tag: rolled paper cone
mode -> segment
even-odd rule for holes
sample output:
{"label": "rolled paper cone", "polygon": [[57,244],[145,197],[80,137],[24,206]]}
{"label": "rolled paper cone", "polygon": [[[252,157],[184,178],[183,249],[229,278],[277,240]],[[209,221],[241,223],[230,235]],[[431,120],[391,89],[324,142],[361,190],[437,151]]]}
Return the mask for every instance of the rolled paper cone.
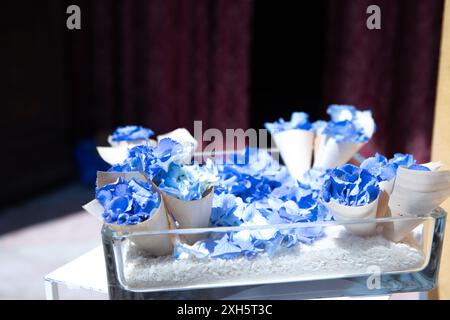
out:
{"label": "rolled paper cone", "polygon": [[395,182],[395,178],[390,179],[392,180],[387,181],[383,181],[379,183],[380,192],[377,209],[376,217],[379,218],[385,217],[388,209],[388,205],[390,196],[393,190],[394,182]]}
{"label": "rolled paper cone", "polygon": [[346,163],[352,158],[354,154],[358,152],[365,143],[355,142],[338,142],[332,137],[327,136],[323,134],[319,133],[316,137],[315,143],[314,158],[314,162],[313,167],[318,168],[329,169]]}
{"label": "rolled paper cone", "polygon": [[[155,208],[150,218],[136,225],[120,225],[103,222],[107,225],[112,229],[116,231],[130,233],[136,232],[153,231],[162,230],[160,231],[168,230],[169,228],[164,201],[161,199],[159,208]],[[160,256],[172,254],[173,245],[169,235],[143,235],[141,236],[130,236],[130,240],[138,250],[150,255]],[[83,208],[95,217],[100,219],[103,221],[102,214],[104,210],[103,206],[96,199],[83,206]]]}
{"label": "rolled paper cone", "polygon": [[[172,214],[167,210],[166,211],[168,224],[170,229],[174,230],[177,229],[176,222],[174,219]],[[170,235],[169,235],[173,248],[179,241],[180,243],[180,236],[177,234],[172,234]],[[162,201],[164,201],[163,194],[162,192],[153,181],[150,181],[150,184],[151,182],[153,188],[158,192],[161,197]]]}
{"label": "rolled paper cone", "polygon": [[97,147],[97,151],[102,159],[109,164],[112,165],[123,163],[127,158],[129,153],[129,149],[130,149],[138,145],[147,144],[153,147],[157,145],[157,141],[152,139],[147,140],[143,140],[127,141],[116,142],[110,141],[111,147]]}
{"label": "rolled paper cone", "polygon": [[[406,221],[399,221],[384,223],[383,226],[383,234],[385,238],[389,240],[394,242],[398,242],[402,240],[410,234],[417,226],[421,224],[421,221],[408,220]],[[386,217],[390,217],[392,216],[389,210]]]}
{"label": "rolled paper cone", "polygon": [[128,148],[125,146],[119,146],[117,147],[97,147],[97,151],[102,159],[106,162],[111,165],[119,164],[124,162],[128,156]]}
{"label": "rolled paper cone", "polygon": [[427,214],[437,207],[450,196],[450,171],[446,170],[438,171],[422,171],[412,170],[401,167],[397,170],[397,174],[391,197],[390,196],[389,207],[393,216],[409,214]]}
{"label": "rolled paper cone", "polygon": [[187,157],[186,155],[186,159],[183,159],[185,163],[190,163],[193,155],[198,146],[198,142],[190,133],[187,129],[183,128],[179,128],[177,129],[172,131],[168,133],[160,135],[157,136],[158,144],[162,139],[166,138],[170,138],[176,141],[182,145],[184,149],[189,151]]}
{"label": "rolled paper cone", "polygon": [[[210,188],[205,193],[202,198],[198,200],[186,201],[178,199],[161,190],[160,190],[166,206],[171,214],[173,214],[181,229],[194,228],[205,228],[209,227],[212,207],[212,202],[214,193],[214,189]],[[193,244],[206,236],[202,234],[193,234],[191,235],[186,235],[185,238],[188,244]]]}
{"label": "rolled paper cone", "polygon": [[424,166],[428,168],[432,171],[436,171],[443,165],[442,162],[438,161],[439,162],[430,162],[422,164],[422,166]]}
{"label": "rolled paper cone", "polygon": [[[170,229],[169,223],[166,210],[162,196],[159,208],[155,208],[153,213],[147,220],[135,225],[118,225],[104,222],[112,229],[117,231],[133,233],[133,232],[148,231],[166,230]],[[173,247],[172,240],[169,235],[154,235],[144,236],[130,236],[130,241],[135,245],[137,249],[144,251],[148,254],[156,255],[157,256],[171,254]],[[120,177],[129,180],[133,178],[140,181],[145,182],[147,181],[146,177],[139,172],[107,172],[97,171],[97,187],[102,187],[107,184],[114,183]],[[99,220],[104,221],[102,215],[104,209],[98,200],[95,199],[82,207]]]}
{"label": "rolled paper cone", "polygon": [[[427,214],[437,207],[450,196],[450,171],[422,171],[412,170],[401,167],[397,170],[397,174],[392,193],[389,200],[389,208],[390,216],[394,217],[423,214]],[[395,221],[386,226],[384,232],[385,236],[389,239],[396,242],[400,241],[408,235],[420,222],[410,221]]]}
{"label": "rolled paper cone", "polygon": [[[375,219],[376,217],[377,208],[379,197],[367,205],[361,206],[349,206],[343,205],[333,200],[325,204],[327,207],[333,214],[337,221],[345,222],[346,220],[367,219]],[[369,236],[375,234],[376,228],[376,223],[363,223],[359,224],[351,224],[345,225],[346,229],[352,233],[361,236]]]}
{"label": "rolled paper cone", "polygon": [[311,168],[312,157],[314,137],[314,132],[300,129],[294,129],[280,132],[273,135],[273,138],[283,160],[289,172],[295,179],[300,180],[305,172]]}

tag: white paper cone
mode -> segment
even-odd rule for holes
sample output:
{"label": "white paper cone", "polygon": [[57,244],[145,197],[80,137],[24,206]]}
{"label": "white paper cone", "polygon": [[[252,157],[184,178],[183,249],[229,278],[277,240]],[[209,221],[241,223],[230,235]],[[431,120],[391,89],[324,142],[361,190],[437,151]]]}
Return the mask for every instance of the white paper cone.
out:
{"label": "white paper cone", "polygon": [[[361,206],[347,206],[340,204],[333,200],[325,204],[335,217],[337,221],[341,221],[361,219],[375,219],[376,217],[377,208],[379,197],[367,205]],[[350,224],[345,226],[347,230],[357,235],[362,236],[369,236],[374,234],[376,230],[376,223],[365,223],[361,224]]]}
{"label": "white paper cone", "polygon": [[[161,198],[160,206],[154,210],[150,218],[143,222],[135,225],[115,225],[117,224],[105,223],[113,230],[121,232],[130,232],[128,233],[137,232],[163,230],[168,230],[169,227],[164,203]],[[159,256],[172,254],[173,246],[169,235],[150,235],[148,236],[131,236],[130,241],[135,245],[138,250],[143,251],[147,254]],[[101,214],[105,211],[103,207],[96,199],[83,206],[83,208],[95,217],[103,221]]]}
{"label": "white paper cone", "polygon": [[439,162],[430,162],[422,164],[422,166],[424,166],[428,168],[432,171],[436,171],[443,165],[442,162],[438,161]]}
{"label": "white paper cone", "polygon": [[182,161],[185,163],[190,163],[193,155],[198,146],[198,142],[190,133],[187,129],[183,128],[179,128],[175,130],[168,133],[157,136],[158,143],[165,138],[170,138],[180,143],[187,152],[187,157]]}
{"label": "white paper cone", "polygon": [[425,214],[430,212],[437,207],[450,196],[450,171],[445,170],[441,171],[420,171],[412,170],[401,167],[398,170],[392,194],[389,202],[389,206],[393,216],[409,214]]}
{"label": "white paper cone", "polygon": [[97,219],[101,221],[103,221],[103,219],[102,215],[105,210],[104,208],[98,200],[95,199],[82,206],[82,208],[88,212],[90,214]]}
{"label": "white paper cone", "polygon": [[[437,207],[450,196],[450,171],[420,171],[412,170],[401,167],[398,169],[392,193],[389,200],[389,213],[393,217],[422,214],[427,214]],[[396,242],[401,240],[413,230],[419,223],[411,221],[392,222],[389,226],[385,226],[385,236],[389,239]]]}
{"label": "white paper cone", "polygon": [[[179,225],[180,229],[193,228],[205,228],[209,227],[212,207],[212,203],[214,192],[213,188],[211,188],[203,195],[202,199],[190,201],[186,201],[178,199],[162,191],[161,192],[166,206],[171,214],[172,213]],[[204,235],[186,235],[185,238],[188,243],[192,244],[204,237]]]}
{"label": "white paper cone", "polygon": [[128,156],[128,148],[125,146],[119,146],[117,147],[97,147],[97,151],[102,159],[106,162],[111,165],[119,164],[124,162]]}
{"label": "white paper cone", "polygon": [[[166,209],[162,197],[161,199],[159,208],[154,209],[150,218],[143,222],[135,225],[119,225],[106,223],[110,228],[117,231],[126,232],[154,231],[161,230],[168,230],[169,226]],[[171,254],[173,247],[171,239],[168,235],[153,235],[149,236],[142,236],[130,237],[130,241],[140,250],[145,251],[145,253],[158,256]],[[107,184],[115,182],[120,176],[128,180],[132,178],[141,181],[146,181],[146,178],[140,172],[129,172],[125,173],[113,172],[99,172],[97,174],[97,187],[101,187]],[[82,207],[84,209],[99,220],[103,221],[102,214],[104,210],[103,206],[95,199]]]}
{"label": "white paper cone", "polygon": [[380,192],[378,204],[377,209],[376,217],[379,218],[385,217],[388,209],[388,205],[390,196],[392,193],[395,180],[395,177],[388,181],[383,181],[379,183]]}
{"label": "white paper cone", "polygon": [[346,163],[352,158],[354,154],[358,152],[365,143],[347,142],[338,142],[332,137],[327,136],[323,134],[319,133],[315,138],[314,163],[313,168],[321,168],[326,169],[335,167]]}
{"label": "white paper cone", "polygon": [[312,154],[314,138],[314,133],[310,131],[298,129],[293,129],[280,132],[273,135],[273,138],[279,150],[281,156],[289,172],[295,179],[300,180],[305,172],[311,168]]}
{"label": "white paper cone", "polygon": [[383,234],[385,238],[393,242],[398,242],[402,240],[415,228],[422,222],[418,221],[408,220],[410,221],[400,221],[385,223],[383,225]]}

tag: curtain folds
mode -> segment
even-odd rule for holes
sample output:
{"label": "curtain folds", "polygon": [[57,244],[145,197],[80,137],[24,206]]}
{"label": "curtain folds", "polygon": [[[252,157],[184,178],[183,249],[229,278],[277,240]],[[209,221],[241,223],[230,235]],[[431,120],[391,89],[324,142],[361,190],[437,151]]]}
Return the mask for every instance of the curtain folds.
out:
{"label": "curtain folds", "polygon": [[[367,156],[377,151],[391,157],[394,152],[413,153],[420,162],[429,161],[433,120],[439,51],[443,1],[439,0],[428,1],[420,0],[355,0],[328,0],[327,4],[326,33],[326,58],[323,79],[323,97],[325,106],[331,103],[352,104],[361,107],[371,108],[377,125],[377,131],[373,139],[361,152]],[[366,26],[366,8],[374,3],[381,8],[381,30],[368,30]]]}
{"label": "curtain folds", "polygon": [[116,125],[139,124],[151,127],[157,134],[183,127],[193,130],[193,120],[202,120],[204,129],[212,127],[221,129],[230,128],[247,128],[248,120],[251,23],[252,13],[252,0],[219,0],[215,1],[201,0],[123,0],[119,1],[97,0],[81,2],[83,27],[69,44],[72,63],[69,72],[72,80],[71,87],[74,93],[72,100],[76,130],[79,123],[78,134],[93,134],[97,131],[111,131]]}

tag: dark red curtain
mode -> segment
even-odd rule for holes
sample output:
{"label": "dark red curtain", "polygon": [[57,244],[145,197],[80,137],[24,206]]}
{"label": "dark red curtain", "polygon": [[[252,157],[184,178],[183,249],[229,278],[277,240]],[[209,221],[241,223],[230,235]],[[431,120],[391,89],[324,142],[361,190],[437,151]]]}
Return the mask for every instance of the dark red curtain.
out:
{"label": "dark red curtain", "polygon": [[[370,155],[377,151],[389,156],[396,152],[406,152],[414,154],[419,161],[429,161],[433,119],[443,2],[438,0],[327,0],[326,61],[324,71],[324,105],[332,103],[349,104],[371,108],[377,124],[377,131],[373,139],[362,151],[362,155]],[[368,30],[366,26],[366,8],[374,4],[381,8],[381,30]]]}
{"label": "dark red curtain", "polygon": [[250,40],[251,36],[252,0],[142,0],[129,1],[96,0],[92,1],[78,1],[82,14],[82,30],[70,33],[69,49],[72,64],[69,69],[71,100],[74,116],[74,130],[80,135],[111,131],[116,125],[137,124],[148,126],[159,134],[180,127],[192,129],[194,120],[203,120],[203,128],[246,128],[248,124]]}

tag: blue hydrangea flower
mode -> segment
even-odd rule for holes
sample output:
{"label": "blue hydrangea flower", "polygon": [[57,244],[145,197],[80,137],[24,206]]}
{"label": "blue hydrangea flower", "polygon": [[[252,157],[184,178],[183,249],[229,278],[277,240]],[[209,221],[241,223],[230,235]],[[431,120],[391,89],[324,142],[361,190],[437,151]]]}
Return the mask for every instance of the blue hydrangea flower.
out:
{"label": "blue hydrangea flower", "polygon": [[242,219],[245,206],[241,198],[237,197],[232,194],[223,193],[214,196],[213,201],[211,216],[211,225],[216,227],[227,226],[239,226],[243,221]]}
{"label": "blue hydrangea flower", "polygon": [[372,157],[368,158],[361,163],[360,167],[368,171],[372,176],[376,177],[379,182],[385,181],[389,181],[395,177],[398,166],[392,162],[388,162],[387,158],[377,153]]}
{"label": "blue hydrangea flower", "polygon": [[323,128],[322,134],[333,137],[337,142],[367,142],[372,136],[375,131],[375,123],[372,117],[371,111],[358,111],[354,106],[342,105],[330,105],[326,111],[330,115],[331,119],[325,127],[323,122],[315,124],[315,128]]}
{"label": "blue hydrangea flower", "polygon": [[160,203],[160,197],[158,193],[154,192],[149,184],[132,179],[127,181],[120,177],[115,183],[108,184],[96,190],[96,199],[101,203],[105,210],[103,214],[104,221],[108,223],[123,225],[132,225],[140,223],[148,219],[154,213],[154,209],[159,207]]}
{"label": "blue hydrangea flower", "polygon": [[411,154],[408,154],[396,153],[393,158],[389,160],[389,163],[395,166],[395,170],[397,170],[399,166],[400,167],[405,167],[412,170],[423,171],[431,171],[429,168],[422,165],[416,164],[416,160],[414,158]]}
{"label": "blue hydrangea flower", "polygon": [[155,179],[156,183],[161,190],[181,200],[189,201],[201,199],[208,189],[214,186],[218,182],[219,178],[217,173],[217,169],[210,159],[207,159],[206,163],[201,166],[199,164],[195,163],[191,165],[180,165],[172,163],[167,172],[162,171]]}
{"label": "blue hydrangea flower", "polygon": [[416,163],[416,161],[413,156],[414,155],[409,154],[395,153],[393,158],[389,160],[389,163],[396,165],[398,167],[400,166],[405,167],[407,168]]}
{"label": "blue hydrangea flower", "polygon": [[211,241],[199,241],[191,245],[186,244],[178,241],[174,247],[173,256],[177,259],[187,259],[191,257],[195,257],[197,259],[207,258],[210,254],[211,249],[207,246]]}
{"label": "blue hydrangea flower", "polygon": [[251,149],[247,148],[243,154],[236,153],[231,155],[229,159],[223,164],[218,165],[220,181],[215,193],[219,194],[224,192],[233,194],[241,198],[246,202],[253,202],[265,198],[277,188],[289,184],[295,183],[295,181],[289,174],[286,168],[278,163],[270,154],[265,151],[256,149]]}
{"label": "blue hydrangea flower", "polygon": [[290,121],[286,121],[281,118],[276,122],[271,123],[269,122],[265,123],[266,129],[272,134],[288,130],[298,129],[305,130],[311,130],[312,126],[308,119],[309,115],[303,112],[293,112]]}
{"label": "blue hydrangea flower", "polygon": [[[267,228],[255,230],[245,230],[228,234],[213,241],[213,245],[203,245],[197,244],[188,248],[183,248],[181,253],[176,254],[180,258],[185,258],[189,256],[196,257],[203,255],[197,248],[209,248],[209,257],[213,258],[230,259],[242,255],[252,257],[259,253],[264,252],[270,256],[274,255],[278,249],[284,246],[292,246],[298,243],[310,243],[316,239],[323,236],[323,227],[307,227],[281,231],[276,228],[270,228],[271,225],[286,223],[321,221],[331,220],[332,217],[327,208],[320,203],[310,190],[309,194],[297,197],[300,193],[293,193],[292,200],[283,200],[279,198],[271,197],[263,201],[255,201],[251,203],[246,203],[240,198],[232,194],[222,193],[214,197],[211,219],[211,225],[216,227],[223,226],[267,226]],[[195,253],[190,251],[196,249]]]}
{"label": "blue hydrangea flower", "polygon": [[186,157],[186,152],[190,151],[184,150],[182,145],[178,142],[170,138],[165,138],[160,140],[158,144],[153,150],[153,155],[155,160],[155,165],[161,168],[167,173],[169,167],[172,163],[181,164]]}
{"label": "blue hydrangea flower", "polygon": [[228,235],[229,234],[226,234],[218,240],[215,240],[214,246],[210,254],[211,258],[218,258],[227,259],[234,258],[242,254],[242,250],[240,247],[233,243],[233,242]]}
{"label": "blue hydrangea flower", "polygon": [[408,154],[396,153],[393,158],[388,161],[396,167],[396,171],[398,167],[405,167],[412,170],[425,171],[432,171],[427,167],[420,165],[416,164],[416,161],[411,154]]}
{"label": "blue hydrangea flower", "polygon": [[377,179],[371,175],[369,171],[350,164],[346,164],[329,170],[328,176],[325,180],[322,190],[323,201],[328,202],[332,199],[343,205],[352,206],[360,206],[369,204],[377,198],[380,192]]}
{"label": "blue hydrangea flower", "polygon": [[154,133],[151,129],[145,128],[141,126],[129,125],[130,126],[119,127],[115,130],[111,137],[112,141],[118,141],[116,142],[123,141],[144,140],[149,139],[152,135],[153,137]]}
{"label": "blue hydrangea flower", "polygon": [[175,141],[169,138],[161,139],[157,147],[153,147],[146,145],[140,145],[130,149],[127,159],[121,164],[115,165],[110,168],[109,171],[116,172],[125,172],[136,171],[143,172],[149,180],[153,180],[154,177],[161,173],[161,171],[167,172],[169,170],[169,166],[173,163],[181,163],[183,158],[185,155],[182,145]]}
{"label": "blue hydrangea flower", "polygon": [[410,166],[409,165],[408,169],[419,171],[430,171],[432,170],[427,167],[422,165],[414,164]]}
{"label": "blue hydrangea flower", "polygon": [[406,154],[396,153],[393,158],[389,160],[385,157],[377,153],[376,153],[374,157],[367,158],[366,160],[361,163],[360,167],[369,171],[379,182],[392,180],[396,175],[399,166],[405,167],[409,169],[414,170],[430,171],[430,169],[426,167],[421,165],[417,165],[415,160],[412,155]]}

